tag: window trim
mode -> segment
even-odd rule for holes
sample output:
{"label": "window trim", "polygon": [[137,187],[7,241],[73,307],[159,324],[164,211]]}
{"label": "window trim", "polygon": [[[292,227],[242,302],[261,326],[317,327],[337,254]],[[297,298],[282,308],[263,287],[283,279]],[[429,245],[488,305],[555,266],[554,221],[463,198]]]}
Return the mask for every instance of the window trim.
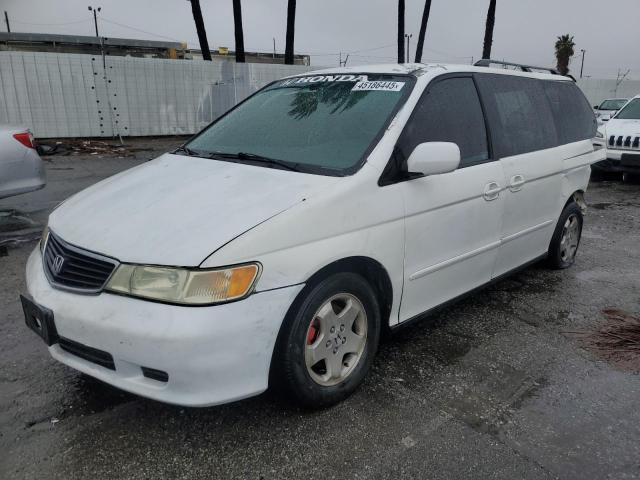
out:
{"label": "window trim", "polygon": [[414,119],[417,114],[417,108],[433,87],[440,82],[455,78],[471,78],[480,104],[485,128],[488,156],[486,160],[479,161],[465,165],[460,166],[455,170],[473,167],[499,160],[494,156],[493,137],[487,115],[486,107],[475,78],[476,72],[452,72],[441,74],[433,78],[427,85],[422,92],[400,134],[397,139],[392,153],[385,166],[381,175],[378,180],[378,185],[381,187],[411,180],[416,177],[402,177],[391,171],[393,168],[393,154],[408,126]]}

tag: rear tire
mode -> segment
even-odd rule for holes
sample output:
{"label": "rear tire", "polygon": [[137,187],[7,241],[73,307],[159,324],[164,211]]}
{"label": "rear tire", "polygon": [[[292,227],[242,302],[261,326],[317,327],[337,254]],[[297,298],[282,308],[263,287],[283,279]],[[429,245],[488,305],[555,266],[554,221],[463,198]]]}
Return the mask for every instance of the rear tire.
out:
{"label": "rear tire", "polygon": [[640,174],[639,174],[624,172],[623,175],[623,182],[625,183],[636,184],[640,184]]}
{"label": "rear tire", "polygon": [[364,278],[354,273],[338,273],[325,278],[309,289],[302,298],[296,301],[284,322],[279,338],[275,367],[275,378],[290,399],[308,408],[320,408],[330,406],[343,400],[353,393],[362,382],[372,364],[379,342],[381,327],[379,306],[374,291]]}
{"label": "rear tire", "polygon": [[577,203],[571,202],[565,207],[560,216],[550,243],[548,251],[547,262],[550,267],[556,269],[564,269],[570,267],[574,263],[581,237],[583,222],[583,217],[582,212]]}

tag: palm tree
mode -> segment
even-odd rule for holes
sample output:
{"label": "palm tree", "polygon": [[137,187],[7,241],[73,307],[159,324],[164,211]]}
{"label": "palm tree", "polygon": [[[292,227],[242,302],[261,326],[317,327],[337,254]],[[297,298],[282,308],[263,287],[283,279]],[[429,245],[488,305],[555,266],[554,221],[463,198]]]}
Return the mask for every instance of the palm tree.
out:
{"label": "palm tree", "polygon": [[284,63],[291,65],[294,63],[294,48],[295,26],[295,20],[296,0],[288,0],[287,11],[287,20],[286,37],[285,56]]}
{"label": "palm tree", "polygon": [[557,61],[557,69],[561,75],[567,75],[569,72],[569,63],[570,59],[574,54],[574,50],[575,44],[573,40],[574,37],[567,34],[558,37],[555,46],[555,53]]}
{"label": "palm tree", "polygon": [[233,10],[235,33],[235,56],[236,62],[243,63],[245,62],[245,55],[243,33],[242,21],[241,4],[241,0],[233,0]]}
{"label": "palm tree", "polygon": [[404,38],[404,28],[405,6],[405,0],[398,0],[398,30],[397,34],[398,50],[398,63],[405,63]]}
{"label": "palm tree", "polygon": [[210,61],[212,60],[210,50],[208,44],[206,32],[200,7],[199,0],[190,0],[192,11],[202,54],[204,60]]}
{"label": "palm tree", "polygon": [[495,22],[496,0],[490,0],[489,8],[487,15],[485,32],[483,50],[482,59],[490,59],[491,55],[491,51],[493,40],[493,34]]}
{"label": "palm tree", "polygon": [[429,17],[431,5],[431,0],[426,0],[425,3],[421,24],[418,41],[416,49],[415,62],[420,63],[422,59],[423,48],[427,25]]}

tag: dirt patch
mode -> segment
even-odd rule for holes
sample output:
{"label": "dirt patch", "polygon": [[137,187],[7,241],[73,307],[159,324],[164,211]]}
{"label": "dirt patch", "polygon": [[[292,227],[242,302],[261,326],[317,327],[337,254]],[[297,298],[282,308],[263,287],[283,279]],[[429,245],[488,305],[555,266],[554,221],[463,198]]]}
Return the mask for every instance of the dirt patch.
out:
{"label": "dirt patch", "polygon": [[568,332],[579,336],[584,347],[603,359],[622,369],[640,373],[640,318],[629,313],[615,308],[606,308],[602,312],[606,320],[597,330],[590,332]]}

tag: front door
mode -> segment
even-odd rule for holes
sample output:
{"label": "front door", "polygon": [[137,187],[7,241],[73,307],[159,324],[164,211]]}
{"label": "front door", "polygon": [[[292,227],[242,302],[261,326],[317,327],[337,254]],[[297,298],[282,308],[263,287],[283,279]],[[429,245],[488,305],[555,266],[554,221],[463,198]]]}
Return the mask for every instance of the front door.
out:
{"label": "front door", "polygon": [[400,321],[404,321],[490,281],[499,244],[504,195],[504,179],[500,163],[493,160],[488,143],[482,108],[471,76],[446,76],[432,81],[423,95],[398,142],[395,153],[406,159],[417,144],[432,141],[455,142],[460,148],[462,157],[460,167],[454,172],[405,181],[401,184],[405,207],[405,255],[403,295],[400,310]]}

